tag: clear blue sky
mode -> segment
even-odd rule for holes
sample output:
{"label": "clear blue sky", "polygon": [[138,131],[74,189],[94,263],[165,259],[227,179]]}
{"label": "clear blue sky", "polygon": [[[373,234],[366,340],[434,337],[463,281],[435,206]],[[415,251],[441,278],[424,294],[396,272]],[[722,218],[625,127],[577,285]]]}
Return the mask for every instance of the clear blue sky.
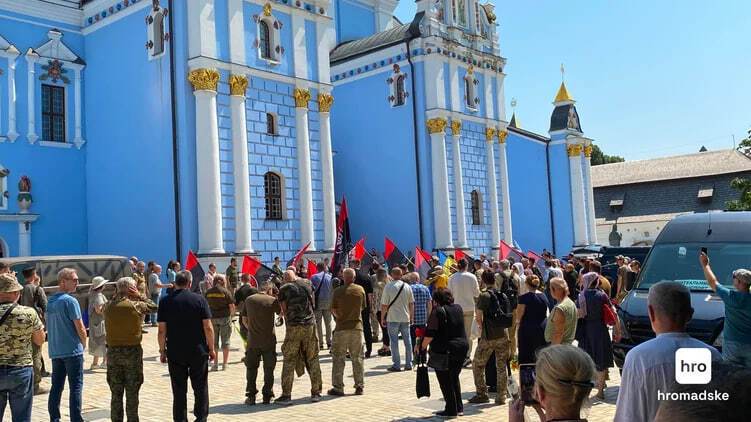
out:
{"label": "clear blue sky", "polygon": [[[510,99],[517,98],[516,113],[522,127],[546,135],[553,99],[560,83],[560,64],[565,63],[566,85],[576,101],[584,134],[595,141],[605,153],[620,155],[631,160],[696,152],[703,145],[712,150],[732,147],[732,135],[742,140],[751,124],[751,0],[722,0],[713,2],[693,0],[574,0],[494,0],[502,53],[507,60],[506,96],[507,118],[511,116]],[[411,21],[416,7],[413,0],[401,0],[396,10],[397,17],[404,22]]]}

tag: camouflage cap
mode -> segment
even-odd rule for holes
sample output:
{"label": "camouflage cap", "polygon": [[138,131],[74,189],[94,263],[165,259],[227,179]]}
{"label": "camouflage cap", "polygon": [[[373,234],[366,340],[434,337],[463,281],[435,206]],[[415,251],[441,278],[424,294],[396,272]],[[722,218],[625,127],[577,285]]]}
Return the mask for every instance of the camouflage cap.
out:
{"label": "camouflage cap", "polygon": [[0,275],[0,293],[10,293],[19,291],[23,289],[23,288],[18,282],[15,276],[11,274],[8,273]]}

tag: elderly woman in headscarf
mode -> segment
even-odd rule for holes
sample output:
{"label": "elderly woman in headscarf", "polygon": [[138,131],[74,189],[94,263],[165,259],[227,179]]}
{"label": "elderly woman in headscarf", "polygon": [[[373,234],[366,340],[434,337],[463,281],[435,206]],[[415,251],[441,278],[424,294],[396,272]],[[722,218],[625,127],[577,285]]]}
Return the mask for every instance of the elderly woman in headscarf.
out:
{"label": "elderly woman in headscarf", "polygon": [[525,293],[529,291],[528,287],[527,287],[525,282],[526,276],[522,262],[515,262],[512,266],[512,272],[518,276],[520,280],[519,281],[519,290],[518,295],[520,296]]}
{"label": "elderly woman in headscarf", "polygon": [[[107,300],[103,293],[103,289],[107,282],[103,277],[97,276],[92,279],[92,283],[89,292],[88,302],[89,326],[89,335],[88,342],[89,354],[93,356],[93,361],[90,368],[92,370],[106,367],[106,335],[104,317],[104,308]],[[98,364],[100,357],[102,361],[101,365]]]}

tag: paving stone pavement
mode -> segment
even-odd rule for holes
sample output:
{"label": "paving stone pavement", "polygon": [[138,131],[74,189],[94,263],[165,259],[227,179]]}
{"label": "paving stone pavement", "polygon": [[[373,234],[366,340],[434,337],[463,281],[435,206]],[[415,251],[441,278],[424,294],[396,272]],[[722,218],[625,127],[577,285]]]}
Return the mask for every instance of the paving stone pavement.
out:
{"label": "paving stone pavement", "polygon": [[[355,397],[349,361],[345,368],[345,397],[324,396],[320,403],[310,403],[310,383],[307,374],[295,379],[292,395],[294,406],[264,405],[247,406],[243,404],[245,387],[245,367],[240,361],[242,356],[240,336],[235,332],[232,337],[233,345],[227,371],[209,372],[210,421],[231,421],[261,418],[267,421],[299,420],[318,421],[420,421],[442,420],[431,415],[434,411],[444,409],[438,383],[432,370],[430,376],[431,398],[417,399],[415,393],[415,372],[390,373],[386,370],[391,362],[391,357],[373,357],[365,360],[365,395]],[[158,362],[158,348],[155,328],[148,328],[149,333],[144,335],[144,370],[145,382],[140,391],[140,421],[145,422],[162,422],[171,420],[172,396],[167,366]],[[88,421],[109,421],[110,396],[105,369],[86,370],[84,377],[83,404],[84,419]],[[583,416],[591,422],[612,421],[620,379],[616,368],[611,368],[605,402],[593,400]],[[465,404],[465,416],[459,420],[508,420],[508,405],[499,406],[491,404],[477,405]],[[48,421],[47,394],[34,397],[32,421]],[[325,393],[331,386],[332,359],[329,351],[322,351],[320,357]],[[472,371],[466,368],[461,374],[461,385],[465,401],[474,394]],[[280,395],[282,358],[280,353],[275,372],[275,394]],[[67,384],[60,406],[64,421],[68,418]],[[527,409],[527,421],[538,421],[536,413]],[[92,359],[87,350],[84,367],[89,368]],[[284,327],[279,327],[276,336],[281,341],[284,336]],[[188,393],[188,410],[193,408],[192,394]],[[50,377],[42,381],[42,387],[49,388]],[[49,369],[51,365],[45,350],[45,360]],[[259,367],[259,390],[263,371]],[[9,420],[9,409],[5,415]]]}

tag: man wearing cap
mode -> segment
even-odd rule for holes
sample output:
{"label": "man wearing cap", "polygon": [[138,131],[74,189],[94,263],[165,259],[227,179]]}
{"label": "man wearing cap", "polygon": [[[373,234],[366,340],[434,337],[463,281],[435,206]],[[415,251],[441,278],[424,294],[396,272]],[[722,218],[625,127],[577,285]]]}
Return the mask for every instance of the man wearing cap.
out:
{"label": "man wearing cap", "polygon": [[707,281],[710,287],[724,301],[725,319],[722,335],[723,339],[722,352],[725,361],[751,369],[751,271],[744,269],[738,269],[732,272],[733,290],[719,283],[717,278],[711,268],[708,255],[701,251],[700,258],[700,263],[702,267]]}
{"label": "man wearing cap", "polygon": [[128,277],[123,277],[116,282],[116,296],[106,304],[104,311],[107,345],[107,358],[108,362],[107,373],[107,379],[111,392],[111,420],[116,422],[123,421],[123,394],[125,394],[127,419],[131,421],[138,421],[138,398],[140,387],[143,382],[143,360],[141,322],[144,316],[157,310],[157,306],[154,302],[138,291],[135,279]]}
{"label": "man wearing cap", "polygon": [[6,273],[0,275],[0,419],[4,413],[7,401],[10,401],[12,421],[26,421],[31,420],[34,378],[32,352],[32,345],[41,346],[44,341],[44,332],[42,323],[37,313],[33,308],[17,305],[22,287],[13,275]]}

